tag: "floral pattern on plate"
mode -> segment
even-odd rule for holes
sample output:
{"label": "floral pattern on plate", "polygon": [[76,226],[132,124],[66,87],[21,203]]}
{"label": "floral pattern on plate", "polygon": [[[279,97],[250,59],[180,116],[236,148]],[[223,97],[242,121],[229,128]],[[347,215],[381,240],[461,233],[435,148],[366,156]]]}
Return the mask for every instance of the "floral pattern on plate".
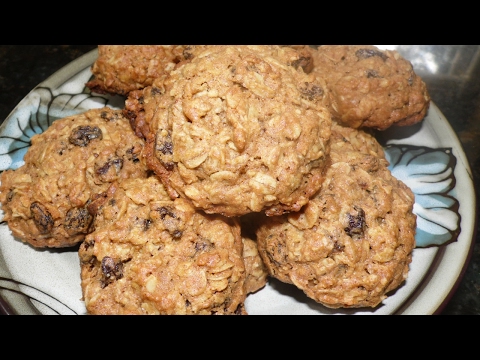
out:
{"label": "floral pattern on plate", "polygon": [[415,202],[413,211],[417,216],[416,247],[425,247],[448,244],[456,240],[460,231],[460,216],[458,212],[459,204],[458,200],[454,197],[453,192],[456,183],[454,173],[456,161],[451,148],[445,148],[433,149],[428,147],[408,145],[386,145],[385,150],[386,158],[391,163],[389,167],[393,176],[402,181],[412,190],[415,196]]}
{"label": "floral pattern on plate", "polygon": [[90,68],[86,68],[56,90],[45,86],[38,86],[27,95],[7,118],[0,130],[0,171],[11,168],[15,169],[22,165],[24,155],[30,145],[30,140],[33,135],[41,133],[57,119],[83,112],[90,109],[106,106],[119,108],[124,102],[124,98],[118,96],[102,95],[94,95],[84,86],[91,76]]}

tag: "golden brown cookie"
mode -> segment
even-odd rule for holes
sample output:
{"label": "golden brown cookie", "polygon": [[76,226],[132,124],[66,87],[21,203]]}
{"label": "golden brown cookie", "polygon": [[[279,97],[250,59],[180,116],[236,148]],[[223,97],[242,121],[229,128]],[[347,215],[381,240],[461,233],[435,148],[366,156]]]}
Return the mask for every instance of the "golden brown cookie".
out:
{"label": "golden brown cookie", "polygon": [[89,234],[79,248],[81,267],[81,283],[85,304],[89,314],[247,314],[244,308],[245,292],[245,269],[240,225],[236,218],[226,218],[219,215],[208,215],[193,208],[190,203],[180,198],[171,200],[157,177],[153,176],[146,179],[129,179],[118,184],[103,206],[99,207],[94,224],[96,229]]}
{"label": "golden brown cookie", "polygon": [[[152,117],[151,113],[145,115],[145,103],[152,96],[151,92],[155,93],[163,89],[162,81],[166,76],[166,71],[161,77],[157,76],[156,82],[156,86],[142,90],[145,87],[138,87],[138,90],[130,91],[125,103],[124,113],[130,119],[132,127],[138,136],[145,136],[149,133],[148,122]],[[286,45],[278,47],[262,46],[250,46],[258,52],[260,52],[265,56],[274,57],[276,61],[280,61],[290,67],[297,69],[301,69],[306,73],[311,72],[314,64],[313,59],[313,49],[305,45]],[[190,45],[185,47],[183,55],[184,60],[176,66],[178,67],[191,60],[198,54],[209,48],[217,49],[217,45]],[[152,107],[147,105],[147,110],[151,112]],[[133,57],[132,63],[136,60]]]}
{"label": "golden brown cookie", "polygon": [[407,278],[415,244],[416,217],[413,213],[414,195],[406,185],[392,176],[380,147],[373,138],[361,130],[340,127],[334,124],[332,129],[331,146],[332,165],[328,169],[323,187],[300,212],[274,217],[263,217],[256,232],[259,252],[271,276],[287,283],[294,284],[309,297],[330,308],[345,308],[376,307]]}
{"label": "golden brown cookie", "polygon": [[[265,211],[271,216],[290,211],[298,211],[321,186],[328,150],[331,122],[330,113],[323,104],[322,89],[312,76],[285,60],[296,50],[290,46],[208,46],[201,50],[192,60],[171,72],[167,78],[145,89],[141,98],[144,120],[140,132],[147,137],[147,157],[149,167],[160,176],[172,198],[179,196],[189,199],[197,208],[227,216],[238,216],[251,212]],[[132,115],[136,110],[130,112],[127,105],[126,113]]]}
{"label": "golden brown cookie", "polygon": [[[92,219],[87,207],[92,205],[93,196],[106,192],[111,183],[126,178],[140,178],[146,176],[148,169],[142,155],[145,142],[134,134],[127,119],[123,117],[122,112],[105,107],[57,120],[45,131],[32,137],[30,147],[24,157],[24,165],[17,169],[4,171],[1,176],[0,197],[4,218],[15,237],[36,247],[62,247],[71,246],[81,241],[90,230]],[[93,203],[101,200],[97,197]]]}
{"label": "golden brown cookie", "polygon": [[402,126],[412,125],[422,120],[426,114],[431,100],[424,81],[415,72],[411,63],[394,50],[382,50],[372,45],[322,45],[313,53],[314,61],[314,68],[313,73],[325,81],[328,91],[326,97],[334,120],[340,123],[354,128],[367,127],[383,130],[393,125]]}
{"label": "golden brown cookie", "polygon": [[183,61],[189,57],[189,47],[185,45],[98,45],[98,57],[92,65],[91,70],[94,78],[85,85],[93,91],[99,93],[107,93],[123,95],[127,95],[130,91],[143,88],[152,84],[155,78],[163,76],[173,69],[179,62]]}

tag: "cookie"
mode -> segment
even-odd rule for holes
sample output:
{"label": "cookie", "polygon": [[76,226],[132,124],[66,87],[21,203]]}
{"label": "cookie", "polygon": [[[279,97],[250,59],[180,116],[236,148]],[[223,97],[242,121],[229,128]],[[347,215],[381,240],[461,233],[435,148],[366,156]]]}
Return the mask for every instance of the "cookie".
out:
{"label": "cookie", "polygon": [[[126,100],[125,105],[124,113],[130,119],[132,127],[138,136],[145,136],[149,131],[148,126],[148,122],[152,115],[150,114],[145,114],[144,102],[152,96],[151,92],[155,92],[163,90],[162,80],[166,77],[166,71],[161,77],[157,76],[156,86],[142,91],[145,86],[137,87],[140,89],[130,91]],[[313,53],[314,50],[310,47],[305,45],[285,45],[279,47],[251,46],[257,51],[263,52],[265,56],[273,56],[278,60],[287,65],[296,69],[301,69],[306,73],[312,72],[314,66]],[[198,54],[209,48],[215,49],[216,45],[190,45],[185,47],[183,56],[184,60],[177,67],[184,63],[193,59]],[[136,60],[133,57],[132,63]],[[272,54],[272,49],[276,50]],[[149,110],[151,110],[151,106],[148,106]]]}
{"label": "cookie", "polygon": [[119,110],[115,110],[105,107],[54,121],[50,127],[42,133],[34,135],[31,139],[31,145],[24,157],[24,165],[15,170],[10,169],[1,173],[0,200],[4,214],[4,219],[15,237],[36,247],[65,247],[74,245],[82,241],[91,230],[92,217],[87,208],[101,201],[101,194],[107,191],[111,183],[126,178],[138,178],[145,177],[149,171],[142,156],[145,142],[133,133],[128,121]]}
{"label": "cookie", "polygon": [[416,216],[413,212],[414,196],[411,190],[402,182],[394,177],[388,169],[388,163],[375,139],[363,131],[339,126],[334,124],[332,128],[331,151],[332,164],[328,168],[322,188],[301,211],[287,215],[261,218],[256,231],[258,250],[271,276],[287,283],[293,284],[300,289],[310,298],[330,308],[347,308],[376,307],[394,290],[398,288],[407,278],[415,244]]}
{"label": "cookie", "polygon": [[144,179],[129,179],[117,184],[115,189],[96,213],[94,222],[95,230],[89,234],[79,248],[79,255],[81,266],[81,284],[85,305],[89,314],[154,314],[169,315],[192,314],[246,314],[244,303],[246,294],[244,286],[246,273],[243,258],[243,247],[240,224],[236,218],[228,218],[217,215],[208,215],[193,208],[190,203],[181,198],[171,200],[157,177],[153,176]]}
{"label": "cookie", "polygon": [[332,113],[333,119],[344,125],[355,128],[367,127],[384,130],[393,125],[400,126],[412,125],[421,121],[426,116],[430,102],[430,97],[424,82],[415,72],[411,63],[394,50],[382,50],[372,45],[323,45],[313,52],[314,62],[314,68],[312,72],[325,81],[327,86],[326,101]]}
{"label": "cookie", "polygon": [[151,85],[154,79],[163,76],[174,68],[179,62],[183,61],[189,57],[189,48],[185,45],[98,45],[98,57],[92,65],[91,71],[95,78],[86,83],[86,86],[96,93],[108,93],[113,94],[126,95],[131,91]]}
{"label": "cookie", "polygon": [[[145,89],[141,98],[144,119],[141,131],[147,139],[146,154],[148,166],[162,179],[171,197],[181,196],[191,201],[196,208],[226,216],[240,216],[250,212],[264,211],[270,215],[278,215],[290,211],[298,211],[321,186],[328,152],[328,142],[331,130],[331,114],[323,104],[322,89],[311,74],[306,74],[301,67],[296,67],[286,60],[296,48],[276,46],[210,46],[203,49],[191,60],[170,73],[168,77]],[[126,115],[134,117],[138,109],[130,110],[127,105]]]}

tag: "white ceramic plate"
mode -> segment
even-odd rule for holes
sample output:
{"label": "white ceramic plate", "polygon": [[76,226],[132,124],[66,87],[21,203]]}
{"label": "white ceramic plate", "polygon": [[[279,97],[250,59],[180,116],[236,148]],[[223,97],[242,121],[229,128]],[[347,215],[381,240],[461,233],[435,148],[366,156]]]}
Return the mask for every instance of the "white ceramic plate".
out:
{"label": "white ceramic plate", "polygon": [[[248,296],[245,306],[249,314],[360,314],[433,314],[439,310],[452,293],[461,277],[472,247],[476,213],[475,194],[468,162],[456,135],[436,105],[432,103],[427,116],[423,122],[411,127],[390,129],[378,135],[390,161],[392,173],[410,186],[415,194],[416,201],[414,211],[418,215],[417,230],[417,246],[414,252],[407,281],[384,301],[382,305],[374,309],[336,310],[329,309],[309,299],[293,286],[272,279],[267,286],[256,293]],[[80,270],[77,248],[67,249],[35,249],[12,237],[7,225],[3,221],[0,225],[0,310],[9,314],[86,314],[85,306],[81,299]],[[91,77],[90,67],[98,55],[97,50],[93,50],[61,69],[30,92],[17,106],[0,127],[0,171],[21,166],[32,135],[44,131],[54,120],[90,109],[107,105],[116,108],[123,108],[124,102],[123,97],[98,96],[89,92],[84,85]]]}

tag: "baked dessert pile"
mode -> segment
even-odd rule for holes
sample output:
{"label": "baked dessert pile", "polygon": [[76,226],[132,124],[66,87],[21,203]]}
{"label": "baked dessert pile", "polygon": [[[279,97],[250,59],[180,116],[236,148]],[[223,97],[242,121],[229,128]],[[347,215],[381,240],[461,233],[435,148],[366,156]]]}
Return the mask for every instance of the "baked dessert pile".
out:
{"label": "baked dessert pile", "polygon": [[411,190],[390,173],[383,149],[374,136],[374,131],[421,122],[427,113],[430,101],[426,86],[407,60],[394,51],[382,50],[370,45],[279,46],[275,45],[169,45],[98,45],[99,55],[91,69],[93,77],[86,85],[93,92],[124,95],[125,107],[118,111],[107,107],[57,120],[45,132],[34,136],[22,167],[1,173],[0,202],[13,236],[36,248],[79,246],[83,298],[88,314],[248,314],[244,304],[247,295],[262,289],[271,277],[295,286],[317,302],[331,308],[375,308],[407,279],[415,243],[416,217],[412,211],[415,199]]}

